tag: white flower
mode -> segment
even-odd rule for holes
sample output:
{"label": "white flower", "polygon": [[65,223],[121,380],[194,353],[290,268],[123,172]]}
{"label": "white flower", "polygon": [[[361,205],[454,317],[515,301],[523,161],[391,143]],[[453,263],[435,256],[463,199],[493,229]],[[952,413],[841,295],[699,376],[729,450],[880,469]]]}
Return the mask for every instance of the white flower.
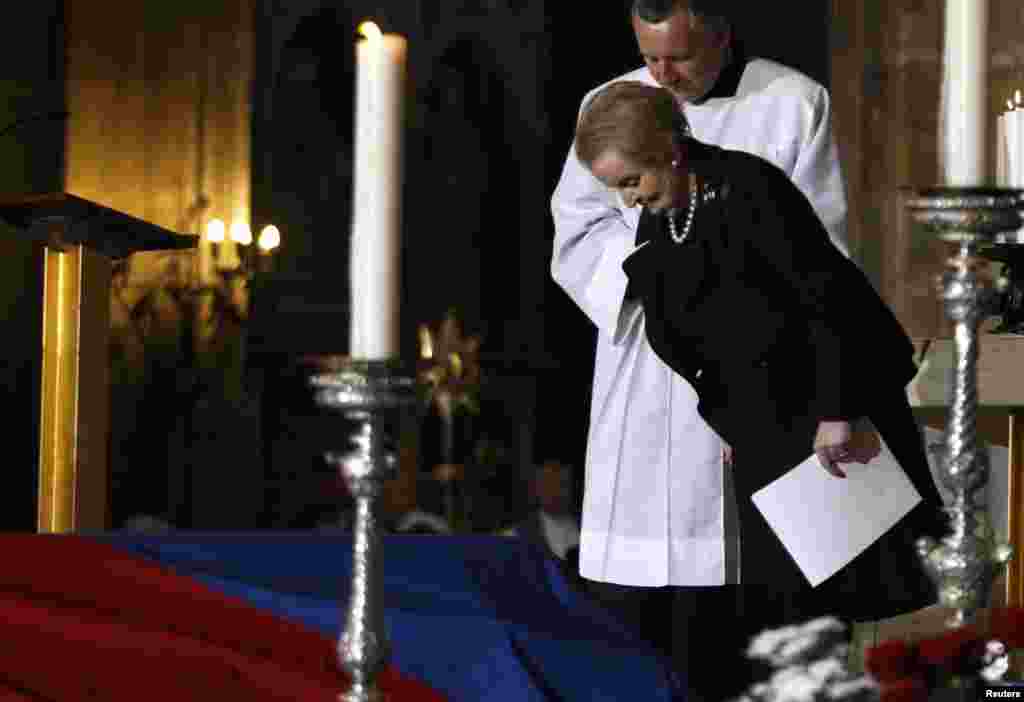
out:
{"label": "white flower", "polygon": [[986,643],[984,657],[987,663],[1006,654],[1006,647],[1001,641],[995,640],[991,640]]}
{"label": "white flower", "polygon": [[[763,632],[755,637],[748,648],[747,655],[751,658],[765,660],[777,667],[781,667],[810,659],[812,653],[818,653],[819,649],[826,649],[833,643],[839,643],[845,627],[840,621],[832,617],[823,617],[798,625],[793,625]],[[845,656],[845,651],[836,651],[834,655]],[[825,655],[823,650],[820,655],[814,657],[820,658]]]}
{"label": "white flower", "polygon": [[822,686],[820,682],[808,674],[806,670],[801,667],[792,667],[775,672],[771,680],[771,686],[775,693],[772,698],[777,702],[813,702],[817,692],[821,690]]}
{"label": "white flower", "polygon": [[835,682],[829,685],[826,691],[828,700],[842,700],[846,702],[874,700],[880,699],[880,688],[877,682],[869,675],[862,675],[855,678]]}
{"label": "white flower", "polygon": [[761,659],[770,659],[777,648],[799,634],[799,628],[793,624],[779,629],[769,630],[762,632],[755,637],[748,648],[747,655],[752,658]]}
{"label": "white flower", "polygon": [[781,649],[777,651],[776,655],[772,657],[772,662],[778,665],[783,665],[792,664],[806,657],[806,655],[820,646],[821,642],[819,635],[815,634],[803,633],[802,635],[789,641],[782,645]]}
{"label": "white flower", "polygon": [[811,663],[807,668],[808,674],[815,679],[823,683],[839,678],[847,673],[847,669],[840,659],[835,657],[831,657]]}
{"label": "white flower", "polygon": [[1009,659],[1008,655],[1004,655],[982,669],[979,674],[988,683],[996,683],[1002,680],[1009,667]]}
{"label": "white flower", "polygon": [[763,632],[754,638],[748,648],[748,657],[768,661],[776,670],[768,684],[762,682],[753,686],[739,702],[813,702],[829,700],[848,702],[877,702],[881,696],[878,686],[869,675],[852,675],[845,665],[849,647],[842,635],[846,629],[845,625],[834,617],[823,617],[800,624]]}
{"label": "white flower", "polygon": [[997,640],[991,640],[986,643],[985,650],[982,659],[984,666],[979,674],[987,683],[995,683],[1001,681],[1008,670],[1009,666],[1009,658],[1005,645],[1001,642]]}

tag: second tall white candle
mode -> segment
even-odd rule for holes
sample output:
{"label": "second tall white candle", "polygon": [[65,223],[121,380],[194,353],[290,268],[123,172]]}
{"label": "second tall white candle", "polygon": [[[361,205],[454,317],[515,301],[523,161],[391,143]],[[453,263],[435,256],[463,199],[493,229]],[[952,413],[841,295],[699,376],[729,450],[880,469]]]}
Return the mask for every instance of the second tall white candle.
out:
{"label": "second tall white candle", "polygon": [[946,0],[945,25],[945,83],[943,87],[945,98],[943,121],[943,160],[946,182],[955,186],[980,186],[987,180],[986,139],[988,115],[987,92],[988,80],[988,0]]}

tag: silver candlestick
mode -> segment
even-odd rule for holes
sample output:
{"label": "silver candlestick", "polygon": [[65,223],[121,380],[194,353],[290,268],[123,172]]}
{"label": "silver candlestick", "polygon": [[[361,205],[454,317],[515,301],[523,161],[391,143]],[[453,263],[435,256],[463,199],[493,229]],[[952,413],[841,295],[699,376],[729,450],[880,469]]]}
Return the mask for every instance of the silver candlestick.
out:
{"label": "silver candlestick", "polygon": [[974,622],[978,612],[989,604],[993,582],[1012,554],[1011,546],[996,541],[988,513],[986,489],[989,477],[988,452],[978,446],[976,424],[978,403],[977,366],[980,324],[993,309],[996,293],[977,270],[984,262],[978,255],[978,246],[993,241],[998,234],[1021,228],[1021,191],[992,188],[939,187],[914,191],[907,202],[913,221],[930,234],[959,245],[957,255],[947,262],[951,270],[942,276],[940,292],[947,316],[954,325],[954,362],[952,372],[952,400],[940,463],[940,478],[952,495],[952,502],[946,508],[952,532],[939,543],[927,536],[918,540],[918,549],[926,570],[937,585],[941,604],[954,610],[946,625],[952,629]]}
{"label": "silver candlestick", "polygon": [[355,522],[353,528],[353,561],[351,591],[344,628],[338,643],[339,660],[352,679],[350,690],[340,697],[340,702],[379,702],[382,698],[375,683],[378,674],[390,658],[390,645],[383,617],[381,574],[380,570],[381,548],[377,527],[376,501],[382,491],[384,482],[398,476],[397,446],[403,423],[412,416],[410,412],[421,399],[415,373],[394,360],[368,361],[337,357],[323,357],[317,361],[322,370],[311,377],[316,405],[341,414],[357,426],[349,438],[350,451],[326,453],[327,461],[338,468],[355,501]]}

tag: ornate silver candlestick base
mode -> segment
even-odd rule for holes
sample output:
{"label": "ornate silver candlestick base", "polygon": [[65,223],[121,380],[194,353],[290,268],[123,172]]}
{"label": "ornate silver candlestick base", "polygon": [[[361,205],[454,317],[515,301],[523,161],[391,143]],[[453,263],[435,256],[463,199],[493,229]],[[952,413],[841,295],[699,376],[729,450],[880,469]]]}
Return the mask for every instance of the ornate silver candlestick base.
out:
{"label": "ornate silver candlestick base", "polygon": [[396,361],[363,361],[337,357],[324,357],[319,364],[323,371],[313,375],[310,381],[315,391],[315,401],[318,406],[338,412],[357,425],[350,439],[351,451],[326,453],[327,461],[339,469],[355,501],[355,523],[353,529],[353,568],[350,598],[343,631],[338,646],[340,663],[352,678],[351,688],[339,698],[343,702],[377,702],[382,699],[375,685],[376,677],[390,657],[390,646],[383,617],[379,563],[381,556],[376,520],[376,498],[380,495],[384,482],[397,476],[397,448],[403,420],[420,399],[415,373]]}
{"label": "ornate silver candlestick base", "polygon": [[989,477],[988,452],[978,446],[976,424],[978,402],[977,381],[978,335],[980,324],[992,309],[995,293],[977,270],[986,262],[977,255],[979,245],[992,242],[999,233],[1020,229],[1021,191],[991,188],[945,188],[916,190],[907,202],[913,220],[930,234],[960,245],[957,255],[948,262],[951,270],[942,276],[941,292],[947,316],[954,325],[955,358],[952,373],[952,399],[939,476],[954,498],[946,510],[950,518],[951,534],[939,542],[927,537],[918,541],[918,549],[926,569],[938,587],[941,605],[955,609],[946,626],[954,628],[973,622],[979,610],[988,605],[993,581],[1012,553],[1010,546],[996,542],[988,515],[986,489]]}

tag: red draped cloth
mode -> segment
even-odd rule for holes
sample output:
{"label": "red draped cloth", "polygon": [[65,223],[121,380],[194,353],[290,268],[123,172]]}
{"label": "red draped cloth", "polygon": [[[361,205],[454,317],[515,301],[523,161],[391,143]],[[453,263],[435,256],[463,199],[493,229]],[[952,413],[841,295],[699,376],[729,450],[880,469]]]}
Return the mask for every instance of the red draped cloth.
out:
{"label": "red draped cloth", "polygon": [[[36,702],[40,700],[126,702],[215,700],[219,702],[307,701],[335,702],[349,684],[347,675],[338,668],[336,642],[314,630],[263,611],[243,601],[223,595],[190,578],[174,574],[162,566],[96,542],[74,536],[0,535],[0,702]],[[378,678],[379,688],[394,702],[445,702],[444,695],[387,667]]]}

